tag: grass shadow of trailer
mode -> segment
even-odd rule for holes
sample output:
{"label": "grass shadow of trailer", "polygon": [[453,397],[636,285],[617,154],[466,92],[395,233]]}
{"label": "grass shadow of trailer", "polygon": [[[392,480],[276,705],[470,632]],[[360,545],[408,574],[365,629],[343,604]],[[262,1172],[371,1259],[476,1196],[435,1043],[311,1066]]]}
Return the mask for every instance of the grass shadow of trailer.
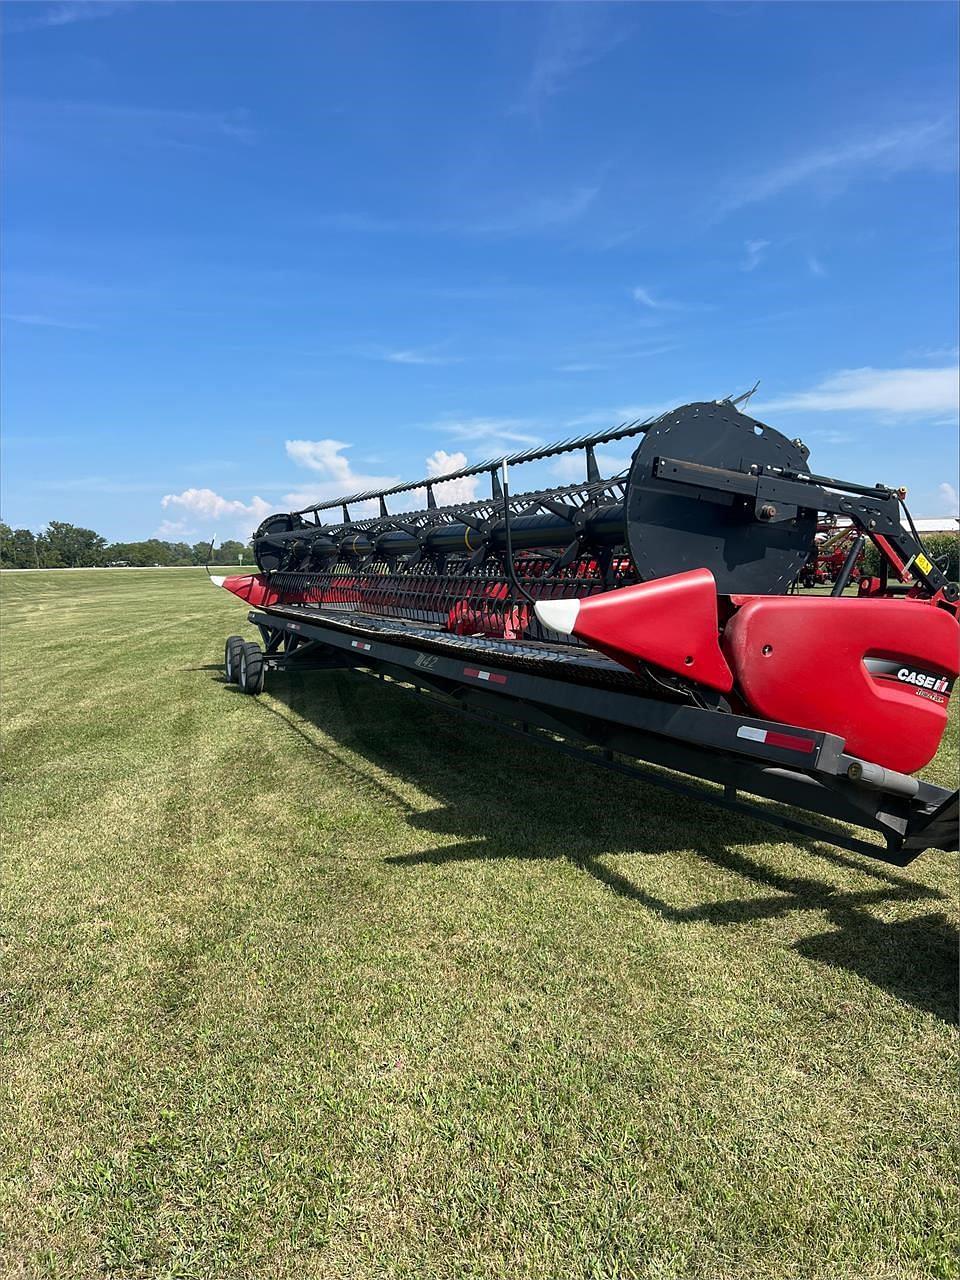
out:
{"label": "grass shadow of trailer", "polygon": [[[607,775],[481,725],[464,724],[460,717],[382,682],[341,671],[276,672],[258,707],[281,719],[332,767],[349,776],[351,784],[403,808],[410,827],[445,839],[435,847],[384,858],[398,868],[422,864],[451,865],[482,859],[565,859],[613,892],[681,926],[698,921],[723,929],[808,911],[826,917],[831,925],[790,945],[806,959],[847,970],[920,1010],[951,1024],[957,1021],[957,932],[939,904],[950,902],[946,893],[861,857],[847,855],[814,840],[780,834],[759,820],[720,811],[697,799],[670,797],[650,783]],[[603,859],[626,850],[645,858],[689,851],[730,876],[771,892],[678,906],[644,888]],[[307,724],[388,774],[441,801],[437,808],[417,810],[384,780],[371,775],[316,740]],[[744,851],[743,847],[787,840],[810,857],[811,874],[795,875]],[[818,861],[856,874],[864,886],[845,890],[815,874]],[[874,911],[928,900],[934,908],[925,914],[887,921]],[[508,815],[526,813],[521,836]]]}

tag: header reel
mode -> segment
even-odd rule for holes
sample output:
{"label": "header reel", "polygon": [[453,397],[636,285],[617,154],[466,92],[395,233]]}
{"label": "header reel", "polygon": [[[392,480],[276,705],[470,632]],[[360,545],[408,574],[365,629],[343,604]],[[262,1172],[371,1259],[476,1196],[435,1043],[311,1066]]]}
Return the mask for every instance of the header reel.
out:
{"label": "header reel", "polygon": [[[444,477],[359,494],[266,519],[254,539],[257,564],[264,573],[347,570],[473,576],[496,569],[510,577],[516,565],[505,564],[508,537],[518,560],[537,560],[536,579],[566,578],[574,565],[606,579],[615,565],[621,581],[643,582],[702,567],[711,571],[720,594],[782,595],[793,587],[814,549],[818,512],[845,516],[880,548],[882,558],[895,575],[952,604],[958,591],[926,557],[915,533],[901,526],[899,493],[881,485],[869,487],[810,474],[806,446],[741,412],[731,400],[684,405],[651,421],[473,466]],[[514,466],[578,449],[586,453],[586,482],[504,498],[497,472],[503,463]],[[593,454],[596,444],[642,433],[628,473],[602,480]],[[438,509],[433,488],[444,481],[488,473],[491,497]],[[387,496],[416,490],[427,493],[427,506],[401,515],[387,512]],[[352,519],[349,507],[374,500],[379,504],[377,516]],[[342,521],[324,525],[321,514],[339,506]]]}

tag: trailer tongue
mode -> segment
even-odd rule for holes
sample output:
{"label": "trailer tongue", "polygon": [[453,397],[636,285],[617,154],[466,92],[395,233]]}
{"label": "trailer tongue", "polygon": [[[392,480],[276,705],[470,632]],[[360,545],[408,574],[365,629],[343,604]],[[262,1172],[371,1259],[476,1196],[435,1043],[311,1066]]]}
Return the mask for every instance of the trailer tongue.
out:
{"label": "trailer tongue", "polygon": [[[226,675],[249,693],[260,692],[268,668],[349,667],[385,676],[464,711],[622,772],[633,773],[799,831],[903,865],[926,848],[957,848],[958,797],[912,776],[933,758],[946,726],[949,695],[960,668],[959,590],[926,555],[898,491],[811,474],[806,447],[722,401],[686,405],[652,420],[471,466],[447,476],[357,494],[266,519],[254,537],[259,574],[216,580],[249,603],[265,648],[231,637],[226,646]],[[796,593],[822,517],[843,517],[880,552],[881,574],[859,580],[858,598],[841,597],[857,558],[850,555],[830,598]],[[584,482],[512,496],[508,468],[576,451],[584,454]],[[641,436],[628,471],[604,480],[595,461],[598,444]],[[438,507],[444,484],[472,477],[488,481],[490,497]],[[403,496],[412,495],[418,509],[392,515],[387,506]],[[847,822],[882,833],[883,845],[849,832]],[[816,817],[746,802],[742,796],[758,797]],[[716,784],[705,792],[677,775]]]}

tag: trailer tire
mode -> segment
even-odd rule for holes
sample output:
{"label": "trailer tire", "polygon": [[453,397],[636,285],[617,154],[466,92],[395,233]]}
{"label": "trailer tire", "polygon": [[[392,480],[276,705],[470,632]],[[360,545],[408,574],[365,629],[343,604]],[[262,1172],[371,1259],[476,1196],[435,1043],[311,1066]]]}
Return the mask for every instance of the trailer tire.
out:
{"label": "trailer tire", "polygon": [[238,679],[240,652],[245,642],[242,637],[234,635],[227,638],[224,650],[224,676],[227,683],[236,683]]}
{"label": "trailer tire", "polygon": [[265,655],[257,644],[249,642],[243,644],[240,653],[238,671],[238,682],[242,692],[252,695],[257,695],[263,691],[265,676]]}

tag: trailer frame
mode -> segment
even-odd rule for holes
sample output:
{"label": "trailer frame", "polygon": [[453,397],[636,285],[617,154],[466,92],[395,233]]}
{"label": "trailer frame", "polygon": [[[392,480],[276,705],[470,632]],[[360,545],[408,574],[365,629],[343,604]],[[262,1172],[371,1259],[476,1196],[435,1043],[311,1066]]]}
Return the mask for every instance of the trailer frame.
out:
{"label": "trailer frame", "polygon": [[[517,647],[495,639],[457,636],[379,616],[296,605],[253,608],[247,617],[263,639],[262,665],[265,671],[345,669],[373,675],[473,719],[601,767],[725,809],[901,867],[929,848],[957,848],[958,792],[885,770],[878,786],[876,767],[847,754],[840,736],[737,714],[724,707],[700,705],[631,688],[606,687],[541,673],[518,666]],[[881,834],[883,845],[850,833],[847,823]],[[809,822],[788,810],[815,813],[821,821]],[[527,651],[548,648],[529,644]]]}

